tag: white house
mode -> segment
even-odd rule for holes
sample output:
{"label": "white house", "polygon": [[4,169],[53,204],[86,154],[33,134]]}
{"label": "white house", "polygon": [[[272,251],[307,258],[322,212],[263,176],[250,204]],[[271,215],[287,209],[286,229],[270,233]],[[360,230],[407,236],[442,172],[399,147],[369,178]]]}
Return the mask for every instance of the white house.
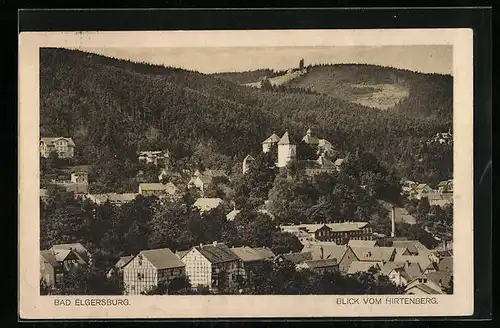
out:
{"label": "white house", "polygon": [[272,146],[277,144],[279,141],[280,139],[274,132],[271,136],[262,142],[262,151],[265,153],[269,152],[271,150]]}
{"label": "white house", "polygon": [[59,158],[70,158],[74,157],[74,150],[75,144],[72,138],[62,137],[41,137],[39,147],[41,157],[48,158],[51,152],[56,152]]}
{"label": "white house", "polygon": [[170,280],[174,278],[185,274],[184,263],[168,248],[159,249],[143,250],[138,254],[123,267],[123,279],[125,286],[125,294],[132,295],[138,295],[158,285],[161,280]]}
{"label": "white house", "polygon": [[182,256],[181,260],[185,265],[186,274],[190,280],[192,287],[202,286],[207,287],[211,290],[215,290],[222,285],[227,286],[231,286],[234,282],[239,273],[240,259],[232,250],[222,243],[213,242],[212,244],[202,245],[192,247],[187,253]]}

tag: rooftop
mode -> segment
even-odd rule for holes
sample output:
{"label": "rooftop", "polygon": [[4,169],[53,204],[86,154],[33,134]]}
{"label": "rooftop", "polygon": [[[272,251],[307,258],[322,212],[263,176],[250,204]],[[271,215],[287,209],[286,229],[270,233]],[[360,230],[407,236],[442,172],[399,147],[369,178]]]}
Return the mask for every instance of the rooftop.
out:
{"label": "rooftop", "polygon": [[239,257],[228,247],[222,243],[215,243],[211,244],[196,246],[195,249],[199,251],[204,257],[212,263],[220,263],[232,261],[238,261]]}
{"label": "rooftop", "polygon": [[193,205],[197,208],[198,208],[200,212],[206,212],[218,207],[223,201],[221,198],[198,198]]}
{"label": "rooftop", "polygon": [[245,262],[260,261],[268,258],[272,258],[276,255],[270,250],[266,248],[252,248],[247,246],[243,246],[241,247],[237,247],[231,248],[231,251],[235,253],[241,260]]}
{"label": "rooftop", "polygon": [[353,261],[350,266],[347,272],[347,274],[353,274],[359,272],[368,272],[370,268],[374,267],[378,269],[380,269],[381,263],[377,261]]}
{"label": "rooftop", "polygon": [[144,250],[139,253],[148,259],[155,268],[159,270],[163,269],[183,267],[184,263],[168,248],[164,248],[160,249]]}

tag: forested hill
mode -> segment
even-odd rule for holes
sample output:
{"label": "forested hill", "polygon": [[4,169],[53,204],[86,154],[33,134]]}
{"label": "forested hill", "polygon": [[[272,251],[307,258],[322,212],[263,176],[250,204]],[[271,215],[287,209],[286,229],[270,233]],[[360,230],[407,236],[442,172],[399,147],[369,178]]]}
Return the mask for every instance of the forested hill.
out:
{"label": "forested hill", "polygon": [[385,164],[402,175],[421,181],[445,178],[451,176],[450,151],[422,147],[422,141],[450,128],[451,120],[418,117],[399,112],[376,110],[326,95],[310,95],[265,91],[242,86],[208,75],[175,68],[136,63],[71,50],[45,48],[40,50],[40,106],[41,134],[45,136],[72,136],[77,144],[77,159],[95,166],[97,174],[104,175],[110,172],[119,172],[121,178],[136,174],[128,165],[136,160],[136,150],[165,148],[170,149],[176,158],[184,158],[186,165],[202,164],[213,167],[232,168],[248,154],[258,152],[262,141],[274,131],[280,135],[286,129],[299,139],[310,126],[320,136],[329,140],[343,153],[360,148],[373,153]]}
{"label": "forested hill", "polygon": [[[452,118],[453,79],[451,75],[433,74],[427,74],[401,69],[364,64],[325,64],[307,66],[307,73],[290,81],[287,85],[293,87],[298,87],[329,95],[350,102],[380,109],[392,109],[425,116],[438,116],[448,120]],[[285,71],[274,71],[270,69],[262,69],[251,71],[232,73],[218,73],[213,76],[240,84],[257,82],[264,77],[270,78],[287,73]]]}

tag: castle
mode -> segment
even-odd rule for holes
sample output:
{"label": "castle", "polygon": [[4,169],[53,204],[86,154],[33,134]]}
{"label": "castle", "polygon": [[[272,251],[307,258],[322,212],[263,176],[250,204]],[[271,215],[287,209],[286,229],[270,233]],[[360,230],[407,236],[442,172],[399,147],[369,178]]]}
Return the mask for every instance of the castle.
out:
{"label": "castle", "polygon": [[[304,169],[307,175],[313,175],[325,172],[330,173],[334,171],[339,171],[342,163],[344,159],[338,159],[334,162],[327,158],[335,151],[333,145],[325,139],[321,139],[313,136],[311,129],[308,129],[305,136],[301,140],[313,148],[318,156],[318,160],[297,160],[296,162],[299,167]],[[289,132],[286,130],[281,138],[274,133],[262,142],[262,153],[268,153],[274,150],[272,149],[277,146],[277,158],[276,167],[281,168],[286,167],[288,163],[297,158],[297,146],[295,141]],[[243,175],[249,170],[250,166],[255,160],[251,155],[247,155],[243,161]]]}

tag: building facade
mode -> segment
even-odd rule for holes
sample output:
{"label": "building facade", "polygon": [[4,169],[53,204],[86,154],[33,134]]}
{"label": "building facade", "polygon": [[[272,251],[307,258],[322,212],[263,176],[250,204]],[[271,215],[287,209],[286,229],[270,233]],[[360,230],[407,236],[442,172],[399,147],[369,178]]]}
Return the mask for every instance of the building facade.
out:
{"label": "building facade", "polygon": [[74,150],[75,144],[72,138],[60,137],[42,137],[40,141],[40,156],[45,158],[49,157],[51,152],[55,152],[59,158],[74,158]]}
{"label": "building facade", "polygon": [[138,254],[123,267],[123,279],[125,287],[125,294],[130,295],[139,295],[158,285],[160,281],[167,281],[185,274],[185,266],[171,250],[167,248],[162,249],[144,250]]}
{"label": "building facade", "polygon": [[240,264],[240,258],[224,244],[215,242],[213,244],[201,245],[192,248],[180,259],[185,265],[186,274],[194,287],[207,287],[211,290],[216,290],[223,286],[232,286],[235,282],[239,274]]}

